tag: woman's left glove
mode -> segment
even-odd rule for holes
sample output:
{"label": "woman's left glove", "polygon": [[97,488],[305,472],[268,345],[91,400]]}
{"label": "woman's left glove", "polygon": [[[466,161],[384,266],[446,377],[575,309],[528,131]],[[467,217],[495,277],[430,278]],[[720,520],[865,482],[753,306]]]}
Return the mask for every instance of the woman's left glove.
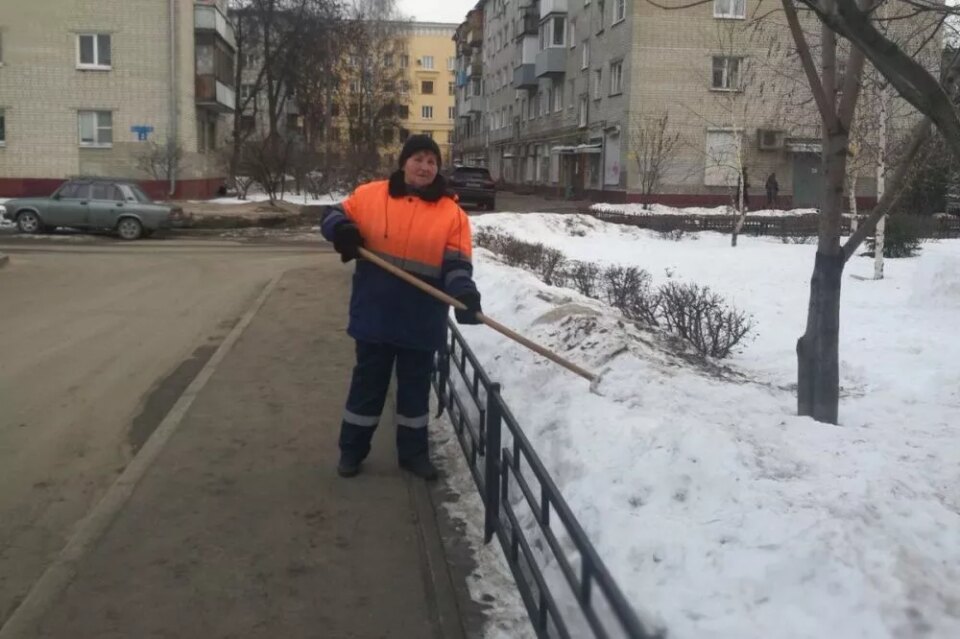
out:
{"label": "woman's left glove", "polygon": [[474,325],[482,323],[476,314],[482,313],[481,302],[481,297],[478,291],[468,291],[455,298],[467,307],[465,310],[455,309],[455,316],[458,323],[462,325]]}

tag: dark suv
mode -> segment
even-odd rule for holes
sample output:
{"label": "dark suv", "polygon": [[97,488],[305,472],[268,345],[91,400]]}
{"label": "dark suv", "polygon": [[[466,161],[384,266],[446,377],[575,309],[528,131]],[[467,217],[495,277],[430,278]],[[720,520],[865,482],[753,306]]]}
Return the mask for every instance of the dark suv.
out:
{"label": "dark suv", "polygon": [[487,168],[480,167],[458,166],[453,169],[449,177],[449,184],[451,188],[458,196],[461,203],[475,203],[491,210],[495,208],[496,186]]}

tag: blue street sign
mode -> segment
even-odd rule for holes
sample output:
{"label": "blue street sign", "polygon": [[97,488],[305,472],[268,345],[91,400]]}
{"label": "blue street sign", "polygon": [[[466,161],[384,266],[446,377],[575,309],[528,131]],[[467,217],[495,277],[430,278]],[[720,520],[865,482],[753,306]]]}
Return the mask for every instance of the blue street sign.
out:
{"label": "blue street sign", "polygon": [[154,128],[152,126],[140,125],[135,125],[130,128],[131,132],[136,133],[138,141],[147,141],[149,134],[153,132]]}

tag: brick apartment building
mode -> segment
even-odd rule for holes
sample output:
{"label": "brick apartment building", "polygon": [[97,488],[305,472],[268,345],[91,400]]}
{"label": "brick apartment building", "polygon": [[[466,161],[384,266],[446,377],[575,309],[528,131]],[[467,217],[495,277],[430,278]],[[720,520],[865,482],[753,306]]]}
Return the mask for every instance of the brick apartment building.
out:
{"label": "brick apartment building", "polygon": [[[40,2],[5,1],[0,18],[0,196],[10,197],[48,194],[65,178],[82,175],[138,179],[153,197],[211,197],[224,182],[224,171],[218,149],[226,132],[225,115],[234,109],[233,71],[235,48],[233,28],[227,17],[227,0],[47,0]],[[171,138],[183,153],[177,174],[158,180],[137,168],[138,160],[154,143],[165,148]]]}

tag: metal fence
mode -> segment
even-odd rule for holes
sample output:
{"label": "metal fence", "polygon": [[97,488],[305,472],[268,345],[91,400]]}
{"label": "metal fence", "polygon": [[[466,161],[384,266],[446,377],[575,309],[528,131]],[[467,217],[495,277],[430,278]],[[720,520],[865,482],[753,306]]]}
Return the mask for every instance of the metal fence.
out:
{"label": "metal fence", "polygon": [[638,639],[661,637],[644,626],[618,587],[500,394],[500,384],[492,382],[452,321],[447,347],[439,353],[433,384],[442,407],[446,408],[485,506],[485,543],[497,537],[503,550],[538,638],[624,637]]}
{"label": "metal fence", "polygon": [[[688,232],[711,231],[730,233],[738,220],[738,216],[658,215],[630,215],[623,213],[589,210],[585,213],[606,222],[645,228],[661,232],[683,231]],[[747,215],[741,235],[763,235],[785,237],[816,237],[819,231],[819,216],[814,214],[778,217],[766,217]],[[960,238],[960,217],[952,216],[925,217],[913,216],[904,216],[897,219],[908,219],[920,237],[932,239]],[[851,233],[851,216],[842,216],[841,221],[841,233],[845,235]]]}

